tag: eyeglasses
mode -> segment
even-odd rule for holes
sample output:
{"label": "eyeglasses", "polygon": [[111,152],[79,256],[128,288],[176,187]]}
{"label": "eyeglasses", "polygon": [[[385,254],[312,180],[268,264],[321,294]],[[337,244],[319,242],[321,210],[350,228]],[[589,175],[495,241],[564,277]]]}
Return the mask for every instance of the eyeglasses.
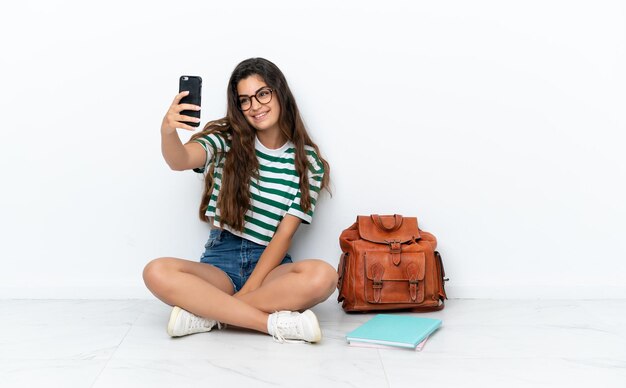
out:
{"label": "eyeglasses", "polygon": [[252,98],[256,99],[259,104],[266,105],[271,101],[272,97],[273,89],[268,87],[263,87],[256,92],[254,96],[243,95],[239,95],[238,98],[239,109],[242,111],[248,111],[252,106]]}

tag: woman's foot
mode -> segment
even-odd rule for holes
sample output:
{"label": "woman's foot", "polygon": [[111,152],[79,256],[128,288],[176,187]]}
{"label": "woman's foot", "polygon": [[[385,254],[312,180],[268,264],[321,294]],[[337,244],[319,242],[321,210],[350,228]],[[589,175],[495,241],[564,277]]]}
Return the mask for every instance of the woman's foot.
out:
{"label": "woman's foot", "polygon": [[172,309],[167,327],[167,333],[172,337],[178,337],[203,332],[211,331],[216,324],[220,330],[222,327],[221,323],[214,320],[206,319],[195,315],[177,306]]}
{"label": "woman's foot", "polygon": [[268,320],[268,332],[277,342],[317,342],[321,340],[322,335],[319,323],[314,313],[310,310],[307,310],[302,313],[287,311],[276,312],[269,315]]}

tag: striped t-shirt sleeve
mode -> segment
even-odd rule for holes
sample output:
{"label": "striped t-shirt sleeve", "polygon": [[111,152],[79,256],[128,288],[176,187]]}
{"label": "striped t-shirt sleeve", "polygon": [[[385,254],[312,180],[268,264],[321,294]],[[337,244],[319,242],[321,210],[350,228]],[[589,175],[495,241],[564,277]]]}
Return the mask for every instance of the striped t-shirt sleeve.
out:
{"label": "striped t-shirt sleeve", "polygon": [[227,146],[223,137],[215,133],[210,133],[212,134],[205,135],[195,139],[192,141],[199,143],[205,150],[207,152],[205,166],[200,168],[193,169],[193,171],[199,173],[203,173],[208,170],[210,164],[215,161],[215,156],[220,152],[227,151]]}
{"label": "striped t-shirt sleeve", "polygon": [[307,224],[311,223],[315,207],[321,188],[322,181],[324,174],[324,169],[322,164],[313,150],[307,150],[307,157],[309,161],[309,169],[308,173],[310,202],[311,204],[309,211],[305,214],[300,206],[301,194],[299,190],[296,197],[293,201],[287,213],[295,216],[301,219],[303,223]]}

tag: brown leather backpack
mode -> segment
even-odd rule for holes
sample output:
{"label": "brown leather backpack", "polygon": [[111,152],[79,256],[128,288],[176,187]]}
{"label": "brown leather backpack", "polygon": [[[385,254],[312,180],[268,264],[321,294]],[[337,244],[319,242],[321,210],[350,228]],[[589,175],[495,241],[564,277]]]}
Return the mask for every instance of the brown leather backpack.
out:
{"label": "brown leather backpack", "polygon": [[435,249],[437,244],[436,238],[432,234],[419,230],[416,217],[403,217],[397,214],[385,216],[374,215],[357,217],[357,221],[341,233],[340,242],[342,253],[338,268],[339,279],[338,286],[338,302],[342,302],[342,308],[347,312],[380,310],[409,309],[416,311],[429,311],[442,309],[447,298],[444,288],[445,275],[441,257]]}

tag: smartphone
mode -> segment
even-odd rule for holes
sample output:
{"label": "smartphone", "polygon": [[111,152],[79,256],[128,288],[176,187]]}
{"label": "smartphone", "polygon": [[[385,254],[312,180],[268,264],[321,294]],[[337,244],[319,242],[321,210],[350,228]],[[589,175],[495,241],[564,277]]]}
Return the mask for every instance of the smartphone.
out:
{"label": "smartphone", "polygon": [[[179,93],[185,91],[189,91],[189,94],[181,99],[180,103],[186,103],[201,106],[201,100],[202,78],[198,76],[188,76],[182,75],[179,80]],[[193,117],[200,118],[200,111],[190,110],[183,110],[179,114]],[[188,125],[195,127],[199,127],[199,122],[182,122]]]}

